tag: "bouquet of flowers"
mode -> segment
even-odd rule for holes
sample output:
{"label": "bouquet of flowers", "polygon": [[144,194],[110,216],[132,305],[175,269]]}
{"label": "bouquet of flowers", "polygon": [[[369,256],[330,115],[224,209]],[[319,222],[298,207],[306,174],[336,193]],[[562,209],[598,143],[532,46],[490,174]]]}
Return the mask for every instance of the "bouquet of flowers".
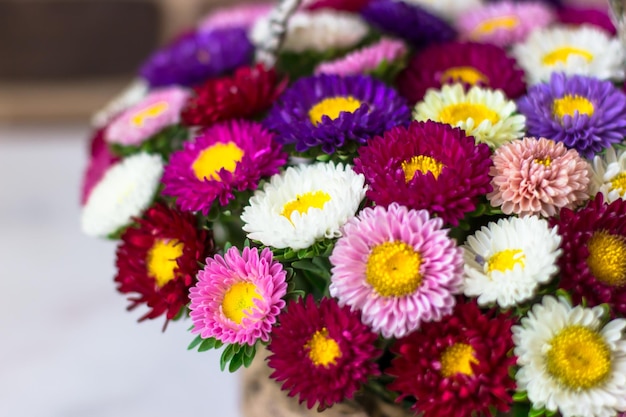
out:
{"label": "bouquet of flowers", "polygon": [[213,12],[198,25],[152,55],[141,68],[136,82],[94,118],[96,128],[83,189],[82,229],[90,236],[117,239],[117,291],[128,296],[131,309],[142,306],[147,312],[139,319],[190,320],[190,350],[222,349],[221,367],[232,371],[250,365],[258,350],[268,350],[267,364],[287,395],[321,410],[366,391],[427,417],[493,415],[510,412],[517,416],[611,417],[626,412],[626,96],[623,90],[625,52],[605,10],[581,10],[546,1],[407,0],[285,0],[275,8],[268,4],[240,5]]}

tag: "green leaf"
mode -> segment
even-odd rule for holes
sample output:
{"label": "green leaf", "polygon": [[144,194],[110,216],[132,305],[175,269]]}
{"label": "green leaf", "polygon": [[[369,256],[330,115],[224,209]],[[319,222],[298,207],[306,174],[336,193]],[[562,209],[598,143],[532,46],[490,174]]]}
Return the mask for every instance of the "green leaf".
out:
{"label": "green leaf", "polygon": [[245,355],[244,352],[240,351],[235,354],[231,360],[229,364],[229,372],[233,373],[234,372],[238,370],[244,363],[244,359]]}
{"label": "green leaf", "polygon": [[513,417],[527,417],[529,416],[530,408],[530,404],[528,403],[514,403],[512,409],[512,413],[511,413]]}
{"label": "green leaf", "polygon": [[236,344],[229,344],[224,350],[221,356],[220,361],[220,367],[223,372],[226,368],[226,364],[228,364],[233,358],[240,348],[240,345]]}
{"label": "green leaf", "polygon": [[200,345],[198,349],[199,352],[203,352],[215,348],[215,345],[216,339],[212,338],[208,338],[203,341]]}
{"label": "green leaf", "polygon": [[545,408],[537,409],[533,407],[534,408],[531,408],[528,414],[528,417],[539,417],[544,415],[545,413]]}
{"label": "green leaf", "polygon": [[513,400],[516,402],[520,402],[527,401],[527,392],[525,391],[517,391],[513,396]]}
{"label": "green leaf", "polygon": [[204,339],[199,335],[189,344],[189,345],[187,349],[190,350],[194,349],[194,348],[200,344],[201,344]]}
{"label": "green leaf", "polygon": [[298,261],[295,261],[290,265],[294,268],[299,269],[316,273],[323,272],[324,272],[324,270],[313,264],[311,261],[307,260],[302,260]]}
{"label": "green leaf", "polygon": [[243,363],[244,367],[248,368],[252,363],[255,357],[255,354],[254,354],[250,356],[246,356],[246,354],[243,359]]}

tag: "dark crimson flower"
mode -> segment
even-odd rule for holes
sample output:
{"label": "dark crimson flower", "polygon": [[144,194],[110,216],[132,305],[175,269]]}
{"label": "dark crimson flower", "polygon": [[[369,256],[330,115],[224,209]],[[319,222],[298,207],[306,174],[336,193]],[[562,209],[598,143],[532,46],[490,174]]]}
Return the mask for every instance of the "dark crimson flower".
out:
{"label": "dark crimson flower", "polygon": [[118,270],[115,281],[118,285],[118,291],[124,294],[129,294],[130,310],[145,303],[150,310],[139,320],[152,319],[166,315],[166,323],[178,315],[182,308],[189,302],[188,291],[195,281],[195,277],[200,267],[198,264],[214,253],[214,245],[211,231],[198,227],[196,218],[189,214],[181,213],[162,204],[156,204],[145,212],[142,218],[136,219],[138,226],[128,228],[121,237],[121,242],[117,249],[117,258],[116,263]]}
{"label": "dark crimson flower", "polygon": [[487,313],[482,313],[475,303],[458,304],[453,314],[438,322],[425,323],[421,329],[399,340],[392,346],[391,351],[396,355],[386,373],[397,378],[387,387],[400,393],[400,399],[414,396],[417,400],[412,410],[425,417],[468,417],[476,415],[492,415],[491,408],[504,412],[510,411],[512,401],[512,393],[515,389],[515,380],[509,376],[509,368],[515,365],[517,359],[509,353],[514,347],[511,330],[513,322],[507,315],[496,315],[494,309]]}
{"label": "dark crimson flower", "polygon": [[102,178],[109,168],[120,160],[109,150],[104,138],[105,127],[96,131],[91,139],[90,152],[90,157],[88,165],[83,175],[81,194],[81,204],[85,205],[90,194],[93,189]]}
{"label": "dark crimson flower", "polygon": [[188,101],[182,113],[182,119],[185,124],[192,126],[209,126],[219,121],[235,118],[247,118],[256,116],[269,108],[283,91],[287,84],[287,79],[280,79],[273,68],[268,70],[260,64],[252,67],[243,67],[236,70],[234,75],[210,80],[194,88],[194,94]]}
{"label": "dark crimson flower", "polygon": [[370,2],[370,0],[304,0],[304,8],[308,10],[314,10],[326,8],[343,11],[356,12],[360,10]]}

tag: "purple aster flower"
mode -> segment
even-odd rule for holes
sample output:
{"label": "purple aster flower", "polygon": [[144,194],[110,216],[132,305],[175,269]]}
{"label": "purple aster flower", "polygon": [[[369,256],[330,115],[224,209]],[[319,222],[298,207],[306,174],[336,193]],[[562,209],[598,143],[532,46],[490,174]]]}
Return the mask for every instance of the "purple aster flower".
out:
{"label": "purple aster flower", "polygon": [[143,65],[140,70],[141,76],[147,80],[152,87],[165,86],[177,84],[185,86],[193,86],[211,77],[215,77],[249,63],[253,55],[253,47],[244,28],[227,28],[208,32],[202,31],[193,32],[183,35],[172,43],[154,53]]}
{"label": "purple aster flower", "polygon": [[525,115],[529,136],[543,137],[564,143],[566,147],[575,149],[585,157],[592,158],[594,154],[622,141],[626,134],[626,95],[615,87],[611,82],[598,80],[594,78],[577,75],[567,77],[564,73],[556,73],[551,76],[550,82],[532,86],[527,95],[518,101],[518,110]]}
{"label": "purple aster flower", "polygon": [[427,210],[410,210],[393,202],[388,208],[380,207],[366,208],[344,226],[343,235],[337,242],[329,259],[333,266],[330,288],[330,294],[338,299],[341,306],[347,305],[362,313],[362,321],[387,338],[400,338],[418,329],[423,322],[440,321],[443,316],[452,313],[455,303],[454,295],[460,291],[463,274],[462,249],[457,247],[454,240],[447,236],[447,230],[442,228],[443,220],[429,217]]}
{"label": "purple aster flower", "polygon": [[232,120],[227,122],[216,124],[205,130],[194,141],[186,142],[183,150],[173,153],[165,170],[162,181],[164,185],[163,195],[175,196],[177,205],[184,211],[199,211],[207,215],[214,200],[218,199],[222,207],[234,199],[234,191],[255,190],[261,177],[275,175],[286,162],[287,156],[273,139],[274,135],[262,127],[259,123],[242,120]]}
{"label": "purple aster flower", "polygon": [[400,97],[394,89],[387,86],[382,82],[367,76],[360,75],[343,77],[336,75],[321,75],[299,79],[284,93],[270,111],[264,123],[269,128],[278,134],[277,140],[284,144],[294,144],[296,151],[301,152],[320,146],[325,153],[331,153],[345,145],[348,140],[363,144],[371,137],[380,134],[394,126],[408,123],[411,118],[410,110],[404,98]]}
{"label": "purple aster flower", "polygon": [[401,1],[387,0],[372,0],[369,4],[362,9],[361,13],[365,20],[374,26],[383,31],[404,39],[415,46],[421,47],[433,43],[437,43],[451,40],[456,37],[455,30],[448,24],[438,17],[426,11],[418,6]]}
{"label": "purple aster flower", "polygon": [[364,146],[359,149],[359,157],[354,162],[356,172],[364,174],[368,185],[367,197],[378,205],[387,206],[395,202],[413,209],[426,209],[433,215],[440,217],[447,223],[457,224],[466,214],[475,210],[480,196],[485,194],[491,190],[489,171],[491,164],[491,153],[487,144],[475,144],[474,138],[466,135],[462,130],[445,124],[429,121],[425,122],[412,122],[408,128],[398,126],[371,140]]}

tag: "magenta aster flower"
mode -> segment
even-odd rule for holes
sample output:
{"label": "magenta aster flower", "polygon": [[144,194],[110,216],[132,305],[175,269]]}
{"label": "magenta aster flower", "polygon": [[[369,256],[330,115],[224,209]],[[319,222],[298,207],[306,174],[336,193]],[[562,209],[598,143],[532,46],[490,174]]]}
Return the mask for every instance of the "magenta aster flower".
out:
{"label": "magenta aster flower", "polygon": [[558,226],[559,233],[562,237],[561,247],[564,253],[559,259],[561,274],[560,286],[571,294],[574,304],[578,304],[584,298],[590,307],[607,303],[613,312],[622,316],[626,314],[626,200],[617,200],[609,204],[604,203],[603,195],[599,194],[586,207],[576,212],[568,209],[561,210],[559,219],[552,222]]}
{"label": "magenta aster flower", "polygon": [[508,46],[518,42],[523,42],[533,30],[548,26],[554,19],[554,15],[550,8],[539,2],[515,3],[510,0],[497,3],[489,4],[481,8],[469,12],[461,16],[457,23],[457,29],[462,37],[481,42],[494,44],[500,46]]}
{"label": "magenta aster flower", "polygon": [[606,10],[595,8],[582,8],[570,6],[567,6],[557,9],[558,22],[568,25],[575,25],[577,26],[585,24],[595,26],[604,30],[611,36],[616,36],[617,31]]}
{"label": "magenta aster flower", "polygon": [[232,120],[227,122],[216,124],[206,129],[193,141],[185,143],[183,150],[174,153],[165,169],[162,181],[164,185],[163,194],[177,198],[177,205],[184,211],[200,211],[206,215],[215,199],[223,206],[234,198],[234,191],[255,190],[261,177],[277,174],[280,167],[286,163],[287,154],[281,151],[281,147],[273,140],[274,136],[258,123],[242,120]]}
{"label": "magenta aster flower", "polygon": [[501,412],[509,412],[512,402],[512,393],[515,389],[515,382],[508,371],[516,362],[516,357],[510,354],[514,346],[511,331],[513,321],[507,315],[496,315],[493,310],[485,314],[472,302],[457,305],[453,314],[440,322],[424,324],[421,329],[398,341],[390,348],[397,356],[385,372],[397,378],[387,387],[400,393],[400,398],[413,397],[418,399],[412,408],[416,414],[426,417],[463,417],[475,415],[494,415],[492,407]]}
{"label": "magenta aster flower", "polygon": [[81,193],[81,205],[85,205],[94,187],[98,184],[110,167],[120,160],[108,149],[104,137],[104,129],[100,129],[95,132],[91,141],[91,156],[87,167],[83,175]]}
{"label": "magenta aster flower", "polygon": [[173,86],[168,88],[158,89],[153,91],[137,104],[126,110],[111,123],[106,130],[105,137],[108,143],[134,146],[139,145],[165,128],[179,123],[181,111],[190,95],[189,91],[179,87]]}
{"label": "magenta aster flower", "polygon": [[387,206],[395,202],[412,209],[426,209],[433,215],[440,217],[447,223],[457,224],[466,214],[476,209],[479,197],[491,191],[489,172],[491,164],[491,153],[487,144],[476,144],[473,138],[466,136],[462,130],[445,124],[429,121],[425,122],[413,122],[407,127],[396,127],[373,139],[359,149],[359,156],[354,162],[356,172],[364,174],[368,185],[367,197],[378,205]]}
{"label": "magenta aster flower", "polygon": [[384,62],[391,64],[405,56],[408,50],[405,44],[401,41],[390,38],[383,37],[377,42],[371,45],[366,46],[343,57],[330,61],[321,63],[315,70],[315,74],[337,74],[342,76],[372,73],[375,70]]}
{"label": "magenta aster flower", "polygon": [[466,42],[451,42],[429,47],[417,53],[398,77],[398,91],[411,102],[415,103],[423,99],[426,92],[429,88],[439,89],[442,85],[461,82],[467,86],[481,85],[493,89],[500,89],[510,98],[516,98],[525,93],[526,87],[523,79],[524,73],[517,65],[515,60],[507,55],[505,50],[495,45]]}
{"label": "magenta aster flower", "polygon": [[423,322],[440,321],[442,317],[451,313],[455,304],[454,294],[460,291],[463,273],[462,251],[447,234],[447,230],[442,229],[443,220],[430,218],[426,210],[410,210],[393,202],[388,208],[380,207],[366,208],[356,217],[348,221],[343,230],[343,236],[337,242],[329,259],[333,266],[330,288],[331,296],[338,298],[340,306],[347,305],[362,312],[362,321],[387,338],[400,338],[419,328]]}
{"label": "magenta aster flower", "polygon": [[281,263],[274,261],[270,249],[266,248],[261,252],[256,248],[245,247],[241,253],[237,247],[231,247],[224,256],[216,255],[212,258],[207,258],[205,268],[198,273],[198,282],[189,290],[190,306],[190,316],[193,322],[192,334],[199,334],[203,338],[214,338],[224,343],[233,343],[254,345],[258,339],[267,342],[270,338],[270,333],[277,317],[285,305],[283,298],[287,291],[286,274]]}
{"label": "magenta aster flower", "polygon": [[198,28],[201,31],[209,31],[217,29],[234,28],[243,28],[247,29],[251,28],[258,19],[267,15],[273,8],[275,4],[269,3],[246,3],[230,6],[218,8],[213,11],[208,15],[199,23]]}
{"label": "magenta aster flower", "polygon": [[369,377],[380,373],[375,359],[381,354],[374,344],[378,336],[360,321],[359,314],[346,307],[341,308],[334,299],[323,298],[318,306],[310,295],[305,299],[289,302],[286,311],[279,317],[280,323],[274,330],[268,350],[273,353],[268,358],[268,366],[274,369],[271,377],[282,383],[282,389],[289,392],[290,397],[298,396],[300,403],[306,402],[307,407],[312,408],[317,402],[319,411],[336,403],[353,398],[355,393]]}
{"label": "magenta aster flower", "polygon": [[573,149],[568,150],[562,143],[543,138],[524,138],[523,140],[510,142],[498,148],[493,157],[494,165],[491,169],[493,191],[487,195],[492,206],[501,208],[505,214],[553,216],[557,214],[562,207],[574,208],[589,198],[588,190],[590,182],[589,164]]}

